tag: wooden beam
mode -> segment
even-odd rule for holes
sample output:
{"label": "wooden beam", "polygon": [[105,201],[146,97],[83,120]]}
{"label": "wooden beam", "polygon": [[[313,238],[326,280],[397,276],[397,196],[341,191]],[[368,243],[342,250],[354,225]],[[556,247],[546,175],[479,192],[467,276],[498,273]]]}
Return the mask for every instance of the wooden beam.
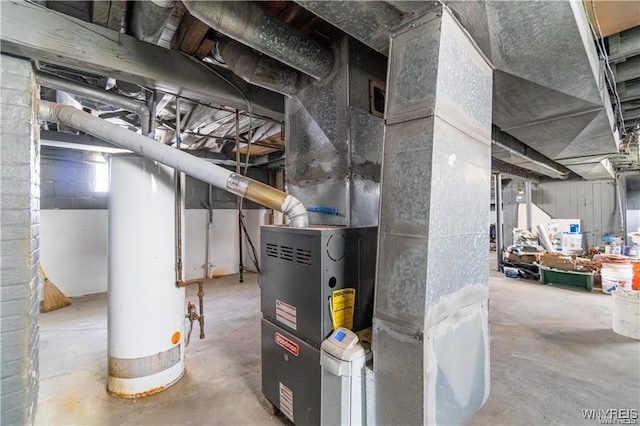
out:
{"label": "wooden beam", "polygon": [[109,14],[106,27],[115,31],[119,31],[122,25],[122,22],[125,16],[126,12],[127,4],[126,0],[112,0],[110,6]]}
{"label": "wooden beam", "polygon": [[[598,35],[598,21],[602,32],[602,37],[606,37],[633,27],[640,25],[640,2],[636,1],[623,1],[601,0],[585,0],[584,4],[586,8],[593,27]],[[596,23],[595,15],[598,18]]]}
{"label": "wooden beam", "polygon": [[108,23],[109,19],[109,13],[111,4],[111,0],[94,0],[92,4],[92,12],[91,17],[94,24],[106,27]]}
{"label": "wooden beam", "polygon": [[116,31],[120,30],[126,10],[126,0],[94,0],[92,3],[92,10],[91,17],[93,23]]}
{"label": "wooden beam", "polygon": [[200,45],[198,49],[195,54],[195,57],[200,60],[209,55],[215,46],[215,42],[209,38],[205,38]]}
{"label": "wooden beam", "polygon": [[[186,57],[179,53],[139,41],[133,37],[61,14],[36,4],[19,1],[2,1],[0,19],[0,50],[5,53],[38,60],[87,72],[93,72],[200,101],[245,110],[248,106],[234,87],[207,69],[206,65]],[[219,69],[217,73],[223,76],[245,93],[250,93],[253,113],[282,121],[284,117],[284,96],[248,84],[227,70]]]}
{"label": "wooden beam", "polygon": [[202,42],[209,28],[206,24],[191,15],[187,11],[184,15],[179,27],[175,34],[174,38],[171,43],[172,49],[182,50],[190,55],[194,55]]}

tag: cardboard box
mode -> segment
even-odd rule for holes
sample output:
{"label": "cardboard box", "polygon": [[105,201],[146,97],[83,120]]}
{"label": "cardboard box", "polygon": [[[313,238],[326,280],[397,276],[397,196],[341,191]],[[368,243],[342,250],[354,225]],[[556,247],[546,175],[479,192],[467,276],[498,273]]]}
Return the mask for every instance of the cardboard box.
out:
{"label": "cardboard box", "polygon": [[530,254],[519,256],[513,253],[507,253],[506,259],[510,262],[527,263],[532,263],[537,261],[540,254]]}
{"label": "cardboard box", "polygon": [[571,271],[575,269],[575,261],[570,257],[556,254],[546,253],[540,256],[539,261],[540,265],[550,268],[553,268],[567,271]]}

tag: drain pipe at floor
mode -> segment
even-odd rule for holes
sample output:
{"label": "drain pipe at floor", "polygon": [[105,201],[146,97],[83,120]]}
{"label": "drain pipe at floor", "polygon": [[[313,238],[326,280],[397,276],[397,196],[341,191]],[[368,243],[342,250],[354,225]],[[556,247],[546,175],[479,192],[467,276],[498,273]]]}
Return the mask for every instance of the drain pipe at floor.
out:
{"label": "drain pipe at floor", "polygon": [[283,212],[289,219],[290,226],[303,228],[309,225],[308,214],[303,204],[296,197],[260,182],[233,172],[192,155],[170,147],[128,130],[70,106],[44,101],[39,101],[39,119],[47,121],[61,123],[143,156],[174,168],[204,182],[245,198],[263,206]]}

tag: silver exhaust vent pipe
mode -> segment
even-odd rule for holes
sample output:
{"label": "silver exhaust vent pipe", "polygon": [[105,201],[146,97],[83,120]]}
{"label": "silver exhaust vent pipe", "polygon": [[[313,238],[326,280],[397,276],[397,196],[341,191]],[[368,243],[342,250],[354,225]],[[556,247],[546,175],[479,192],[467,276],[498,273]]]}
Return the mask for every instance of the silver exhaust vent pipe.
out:
{"label": "silver exhaust vent pipe", "polygon": [[308,227],[308,214],[302,203],[296,198],[286,193],[250,178],[238,174],[194,156],[163,144],[128,130],[70,106],[40,100],[38,113],[41,120],[62,123],[123,148],[130,150],[138,154],[174,168],[204,182],[255,202],[268,208],[283,212],[289,219],[291,227]]}

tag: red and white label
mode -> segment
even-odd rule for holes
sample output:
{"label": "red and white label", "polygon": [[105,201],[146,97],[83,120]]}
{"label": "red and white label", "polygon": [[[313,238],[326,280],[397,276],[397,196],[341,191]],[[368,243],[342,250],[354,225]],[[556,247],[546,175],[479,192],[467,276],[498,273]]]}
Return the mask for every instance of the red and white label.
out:
{"label": "red and white label", "polygon": [[293,306],[281,301],[276,299],[276,320],[289,327],[293,329],[293,330],[297,330],[297,309]]}
{"label": "red and white label", "polygon": [[293,398],[294,396],[293,391],[280,382],[279,385],[280,409],[292,422],[294,421]]}
{"label": "red and white label", "polygon": [[275,342],[280,346],[292,354],[297,357],[299,354],[299,346],[294,342],[279,333],[275,332]]}

